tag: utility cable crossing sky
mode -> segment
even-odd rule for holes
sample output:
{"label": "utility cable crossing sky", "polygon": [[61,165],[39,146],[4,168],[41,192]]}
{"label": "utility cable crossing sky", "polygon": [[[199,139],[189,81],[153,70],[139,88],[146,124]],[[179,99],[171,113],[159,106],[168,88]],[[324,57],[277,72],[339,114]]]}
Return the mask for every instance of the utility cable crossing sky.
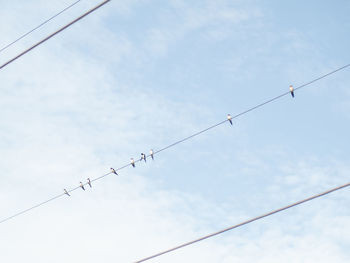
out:
{"label": "utility cable crossing sky", "polygon": [[136,263],[144,262],[149,260],[160,256],[185,247],[196,243],[215,236],[226,232],[245,225],[272,215],[283,211],[302,204],[323,196],[327,195],[331,193],[345,188],[349,186],[350,186],[350,183],[345,184],[328,190],[319,194],[317,194],[302,200],[296,202],[275,210],[271,211],[267,213],[250,219],[240,223],[221,230],[210,234],[199,238],[180,245],[153,255],[142,259],[135,262]]}
{"label": "utility cable crossing sky", "polygon": [[[223,124],[227,122],[232,123],[232,120],[237,118],[259,108],[285,96],[290,94],[294,95],[294,91],[298,90],[307,86],[344,69],[350,66],[350,63],[327,73],[306,83],[303,84],[290,90],[272,98],[261,103],[233,116],[229,115],[227,119],[220,122],[204,129],[187,137],[173,143],[158,150],[152,152],[145,158],[152,157],[159,153],[175,146],[199,135]],[[78,189],[84,188],[84,186],[101,179],[111,174],[117,175],[117,172],[130,166],[134,166],[138,162],[142,161],[144,159],[140,158],[116,169],[111,170],[111,172],[102,175],[96,178],[92,179],[87,182],[73,188],[69,190],[64,189],[64,192],[49,199],[17,213],[4,219],[0,220],[0,224],[30,211],[54,200],[66,195],[66,196]]]}
{"label": "utility cable crossing sky", "polygon": [[110,1],[111,0],[106,0],[83,14],[71,22],[64,26],[59,29],[43,39],[35,44],[29,48],[25,50],[19,54],[2,65],[0,66],[0,70],[5,67],[19,58],[32,50],[45,42],[54,36],[63,31],[74,24],[82,19],[91,13],[95,11]]}
{"label": "utility cable crossing sky", "polygon": [[19,37],[2,48],[0,49],[0,53],[2,52],[14,44],[28,35],[41,27],[46,24],[50,21],[54,19],[56,17],[68,10],[80,2],[82,0],[77,0],[77,1],[64,8],[64,9],[52,16],[48,19],[43,22],[29,31],[25,33]]}

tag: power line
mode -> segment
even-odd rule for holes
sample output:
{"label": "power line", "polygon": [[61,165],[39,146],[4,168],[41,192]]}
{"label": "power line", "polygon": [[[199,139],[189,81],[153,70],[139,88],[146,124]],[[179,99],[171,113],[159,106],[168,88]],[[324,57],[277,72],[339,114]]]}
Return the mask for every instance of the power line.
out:
{"label": "power line", "polygon": [[[229,120],[224,120],[207,128],[187,137],[167,146],[161,149],[156,151],[155,153],[158,153],[174,146],[185,141],[201,134],[207,131],[223,124]],[[238,118],[238,117],[246,114],[251,111],[255,110],[280,98],[289,94],[291,93],[288,91],[261,103],[246,110],[233,116],[232,115],[232,119]],[[343,66],[325,74],[319,77],[299,86],[293,89],[297,90],[305,87],[312,84],[313,83],[333,74],[350,66],[350,62],[349,64]]]}
{"label": "power line", "polygon": [[[158,150],[153,153],[154,155],[173,147],[179,144],[197,136],[212,129],[221,125],[230,120],[227,119],[204,129],[187,137],[173,143]],[[238,118],[238,117],[248,113],[276,100],[284,96],[289,94],[290,92],[288,91],[259,104],[233,116],[232,115],[232,119]],[[53,197],[48,200],[29,208],[15,214],[0,221],[0,224],[13,218],[25,213],[29,212],[29,211],[49,202],[54,200],[65,195],[65,193],[63,193],[54,197]],[[350,66],[350,64],[341,67],[310,81],[295,88],[295,90],[303,88],[313,83],[333,74]],[[98,177],[94,179],[91,179],[91,183],[92,182],[99,180],[113,173],[114,172],[109,172]],[[128,163],[114,170],[119,171],[131,165],[131,163]],[[67,191],[68,194],[80,188],[80,186],[79,186]],[[142,161],[140,159],[136,159],[134,163]],[[87,185],[89,183],[85,183],[83,186]],[[151,157],[150,153],[147,157]]]}
{"label": "power line", "polygon": [[13,41],[2,48],[0,49],[0,53],[14,44],[28,35],[41,27],[53,19],[66,11],[74,6],[79,2],[82,0],[78,0],[65,8],[59,12],[43,22],[34,28],[27,32],[22,35]]}
{"label": "power line", "polygon": [[242,222],[238,224],[229,227],[213,233],[207,235],[180,245],[153,255],[142,259],[135,262],[136,263],[144,262],[149,260],[160,256],[185,247],[196,243],[215,236],[226,232],[245,225],[272,215],[283,211],[302,204],[304,203],[323,196],[350,186],[350,183],[346,183],[348,184],[345,184],[318,194],[312,196],[302,200],[296,202],[275,210],[269,212]]}
{"label": "power line", "polygon": [[2,65],[0,66],[0,70],[1,69],[13,62],[22,56],[30,51],[48,40],[57,34],[61,32],[69,27],[83,18],[96,10],[104,5],[111,0],[106,0],[88,11],[71,22],[61,28],[48,36],[35,44],[29,48],[25,50],[19,54]]}

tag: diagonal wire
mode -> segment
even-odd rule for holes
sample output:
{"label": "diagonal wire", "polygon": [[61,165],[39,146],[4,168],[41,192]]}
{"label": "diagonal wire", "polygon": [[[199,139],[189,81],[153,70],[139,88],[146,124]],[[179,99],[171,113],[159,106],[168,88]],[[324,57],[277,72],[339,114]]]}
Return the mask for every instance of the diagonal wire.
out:
{"label": "diagonal wire", "polygon": [[[229,120],[225,120],[218,123],[207,128],[187,137],[176,142],[161,149],[156,151],[155,153],[158,153],[185,141],[201,134],[220,125],[221,125],[228,121]],[[288,91],[261,103],[248,109],[233,116],[232,115],[232,119],[238,118],[238,117],[246,114],[249,112],[261,107],[289,94],[290,92]],[[350,62],[349,64],[343,66],[325,74],[319,77],[299,86],[293,89],[297,90],[309,85],[326,77],[346,68],[350,66]]]}
{"label": "diagonal wire", "polygon": [[6,62],[0,66],[0,70],[6,66],[13,62],[22,56],[38,46],[42,44],[54,36],[71,26],[80,20],[104,5],[110,1],[111,0],[105,0],[105,1],[96,6],[85,13],[66,25],[62,27],[48,36],[43,39],[27,49],[22,52],[13,58]]}
{"label": "diagonal wire", "polygon": [[221,234],[234,229],[264,218],[283,211],[302,204],[323,196],[327,195],[333,192],[340,190],[349,186],[350,186],[350,182],[346,184],[342,185],[328,190],[324,192],[317,194],[307,198],[288,205],[281,208],[277,209],[256,217],[252,218],[240,223],[226,228],[199,238],[182,244],[172,248],[142,259],[135,262],[136,263],[144,262],[157,257],[185,247],[196,243],[204,240]]}
{"label": "diagonal wire", "polygon": [[[204,129],[187,137],[173,143],[158,150],[153,153],[154,155],[173,147],[179,144],[197,136],[225,123],[229,120],[227,119]],[[263,106],[285,96],[291,92],[286,92],[279,95],[259,104],[233,116],[232,115],[232,120],[246,114]],[[22,214],[23,214],[42,205],[54,200],[65,195],[64,193],[52,198],[48,200],[38,204],[30,208],[24,210],[2,220],[0,220],[0,224]],[[337,69],[327,73],[295,88],[294,90],[300,89],[312,84],[313,83],[333,74],[350,66],[350,64],[341,67]],[[113,173],[114,172],[110,172],[90,180],[93,182],[101,179]],[[126,168],[126,167],[131,166],[131,163],[128,163],[114,170],[119,171]],[[74,188],[67,191],[68,194],[80,188],[80,186]],[[141,159],[136,159],[135,163],[142,161]],[[87,185],[89,183],[85,183],[83,186]],[[150,157],[150,154],[145,157]]]}
{"label": "diagonal wire", "polygon": [[27,32],[22,35],[13,41],[2,48],[0,49],[0,53],[14,44],[28,35],[41,27],[53,19],[66,11],[74,6],[82,0],[79,0],[75,2],[66,7],[62,10],[40,24],[34,28]]}

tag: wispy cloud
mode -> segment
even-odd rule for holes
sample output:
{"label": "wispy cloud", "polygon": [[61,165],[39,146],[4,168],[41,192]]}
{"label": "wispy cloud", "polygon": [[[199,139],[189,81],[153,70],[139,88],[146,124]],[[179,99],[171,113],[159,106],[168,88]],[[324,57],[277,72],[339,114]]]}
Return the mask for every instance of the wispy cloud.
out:
{"label": "wispy cloud", "polygon": [[[151,1],[112,1],[109,9],[98,13],[14,63],[1,72],[0,127],[0,166],[3,173],[0,188],[2,218],[75,186],[89,177],[94,178],[128,162],[130,157],[139,157],[141,151],[160,148],[203,128],[218,118],[224,118],[229,107],[221,102],[215,104],[215,99],[230,96],[236,100],[243,98],[236,89],[217,87],[215,92],[201,82],[189,83],[184,79],[187,64],[177,60],[175,49],[187,47],[188,41],[194,34],[201,41],[213,43],[224,41],[233,28],[244,28],[247,24],[260,29],[263,13],[259,8],[242,5],[233,6],[229,1],[194,3],[174,1],[168,6],[152,5]],[[118,177],[112,175],[94,183],[92,189],[75,191],[71,197],[66,196],[2,225],[1,257],[4,261],[67,262],[84,261],[129,262],[219,229],[322,190],[346,180],[348,168],[346,157],[340,160],[330,154],[316,153],[311,157],[278,144],[284,137],[273,144],[267,138],[276,135],[276,126],[288,126],[282,120],[273,126],[259,127],[259,116],[237,121],[234,126],[223,127],[156,157],[154,162],[149,161],[121,171]],[[348,200],[345,190],[330,197],[261,221],[159,259],[158,262],[254,262],[299,262],[306,259],[310,262],[348,262],[349,256],[346,247],[349,242],[348,212],[342,210]],[[154,12],[155,20],[146,25],[136,22],[146,30],[128,31],[114,28],[103,19],[114,19],[114,12],[120,16],[120,23],[131,23],[140,8],[148,5],[164,12]],[[246,59],[254,57],[262,48],[238,56],[231,65],[237,72]],[[161,65],[171,71],[170,61],[176,61],[178,72],[164,76]],[[220,78],[212,72],[198,71],[200,79],[206,77],[204,73],[213,74],[219,83]],[[177,79],[178,83],[161,82],[161,77]],[[258,132],[264,140],[261,144],[256,144]],[[211,96],[207,105],[200,98]],[[4,27],[1,32],[7,36],[10,29]],[[267,88],[259,83],[253,86],[263,90]],[[239,109],[231,100],[230,108]],[[196,61],[195,67],[200,67],[203,61]],[[267,44],[268,53],[275,51]],[[297,42],[292,48],[301,49]],[[168,55],[169,61],[160,63]]]}

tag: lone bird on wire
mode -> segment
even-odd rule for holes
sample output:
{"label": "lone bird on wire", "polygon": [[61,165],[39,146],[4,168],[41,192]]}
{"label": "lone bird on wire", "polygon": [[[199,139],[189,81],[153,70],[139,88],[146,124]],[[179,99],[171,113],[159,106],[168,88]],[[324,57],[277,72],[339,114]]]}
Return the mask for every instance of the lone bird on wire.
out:
{"label": "lone bird on wire", "polygon": [[117,175],[118,175],[114,168],[110,168],[112,174],[113,173]]}
{"label": "lone bird on wire", "polygon": [[135,168],[135,162],[133,158],[130,158],[130,162],[133,167]]}
{"label": "lone bird on wire", "polygon": [[150,151],[150,155],[152,159],[153,161],[154,159],[154,153],[152,149]]}
{"label": "lone bird on wire", "polygon": [[70,195],[66,189],[64,189],[65,194],[69,196],[70,196]]}
{"label": "lone bird on wire", "polygon": [[141,153],[141,160],[140,158],[141,162],[143,159],[146,163],[146,155],[143,153]]}
{"label": "lone bird on wire", "polygon": [[229,121],[231,125],[233,125],[232,121],[232,117],[229,113],[227,116],[227,118]]}
{"label": "lone bird on wire", "polygon": [[289,89],[292,97],[294,98],[294,89],[292,85],[290,85]]}
{"label": "lone bird on wire", "polygon": [[90,187],[91,189],[92,187],[92,186],[90,178],[87,178],[88,184]]}
{"label": "lone bird on wire", "polygon": [[82,182],[80,182],[80,186],[85,192],[85,190],[84,186]]}

